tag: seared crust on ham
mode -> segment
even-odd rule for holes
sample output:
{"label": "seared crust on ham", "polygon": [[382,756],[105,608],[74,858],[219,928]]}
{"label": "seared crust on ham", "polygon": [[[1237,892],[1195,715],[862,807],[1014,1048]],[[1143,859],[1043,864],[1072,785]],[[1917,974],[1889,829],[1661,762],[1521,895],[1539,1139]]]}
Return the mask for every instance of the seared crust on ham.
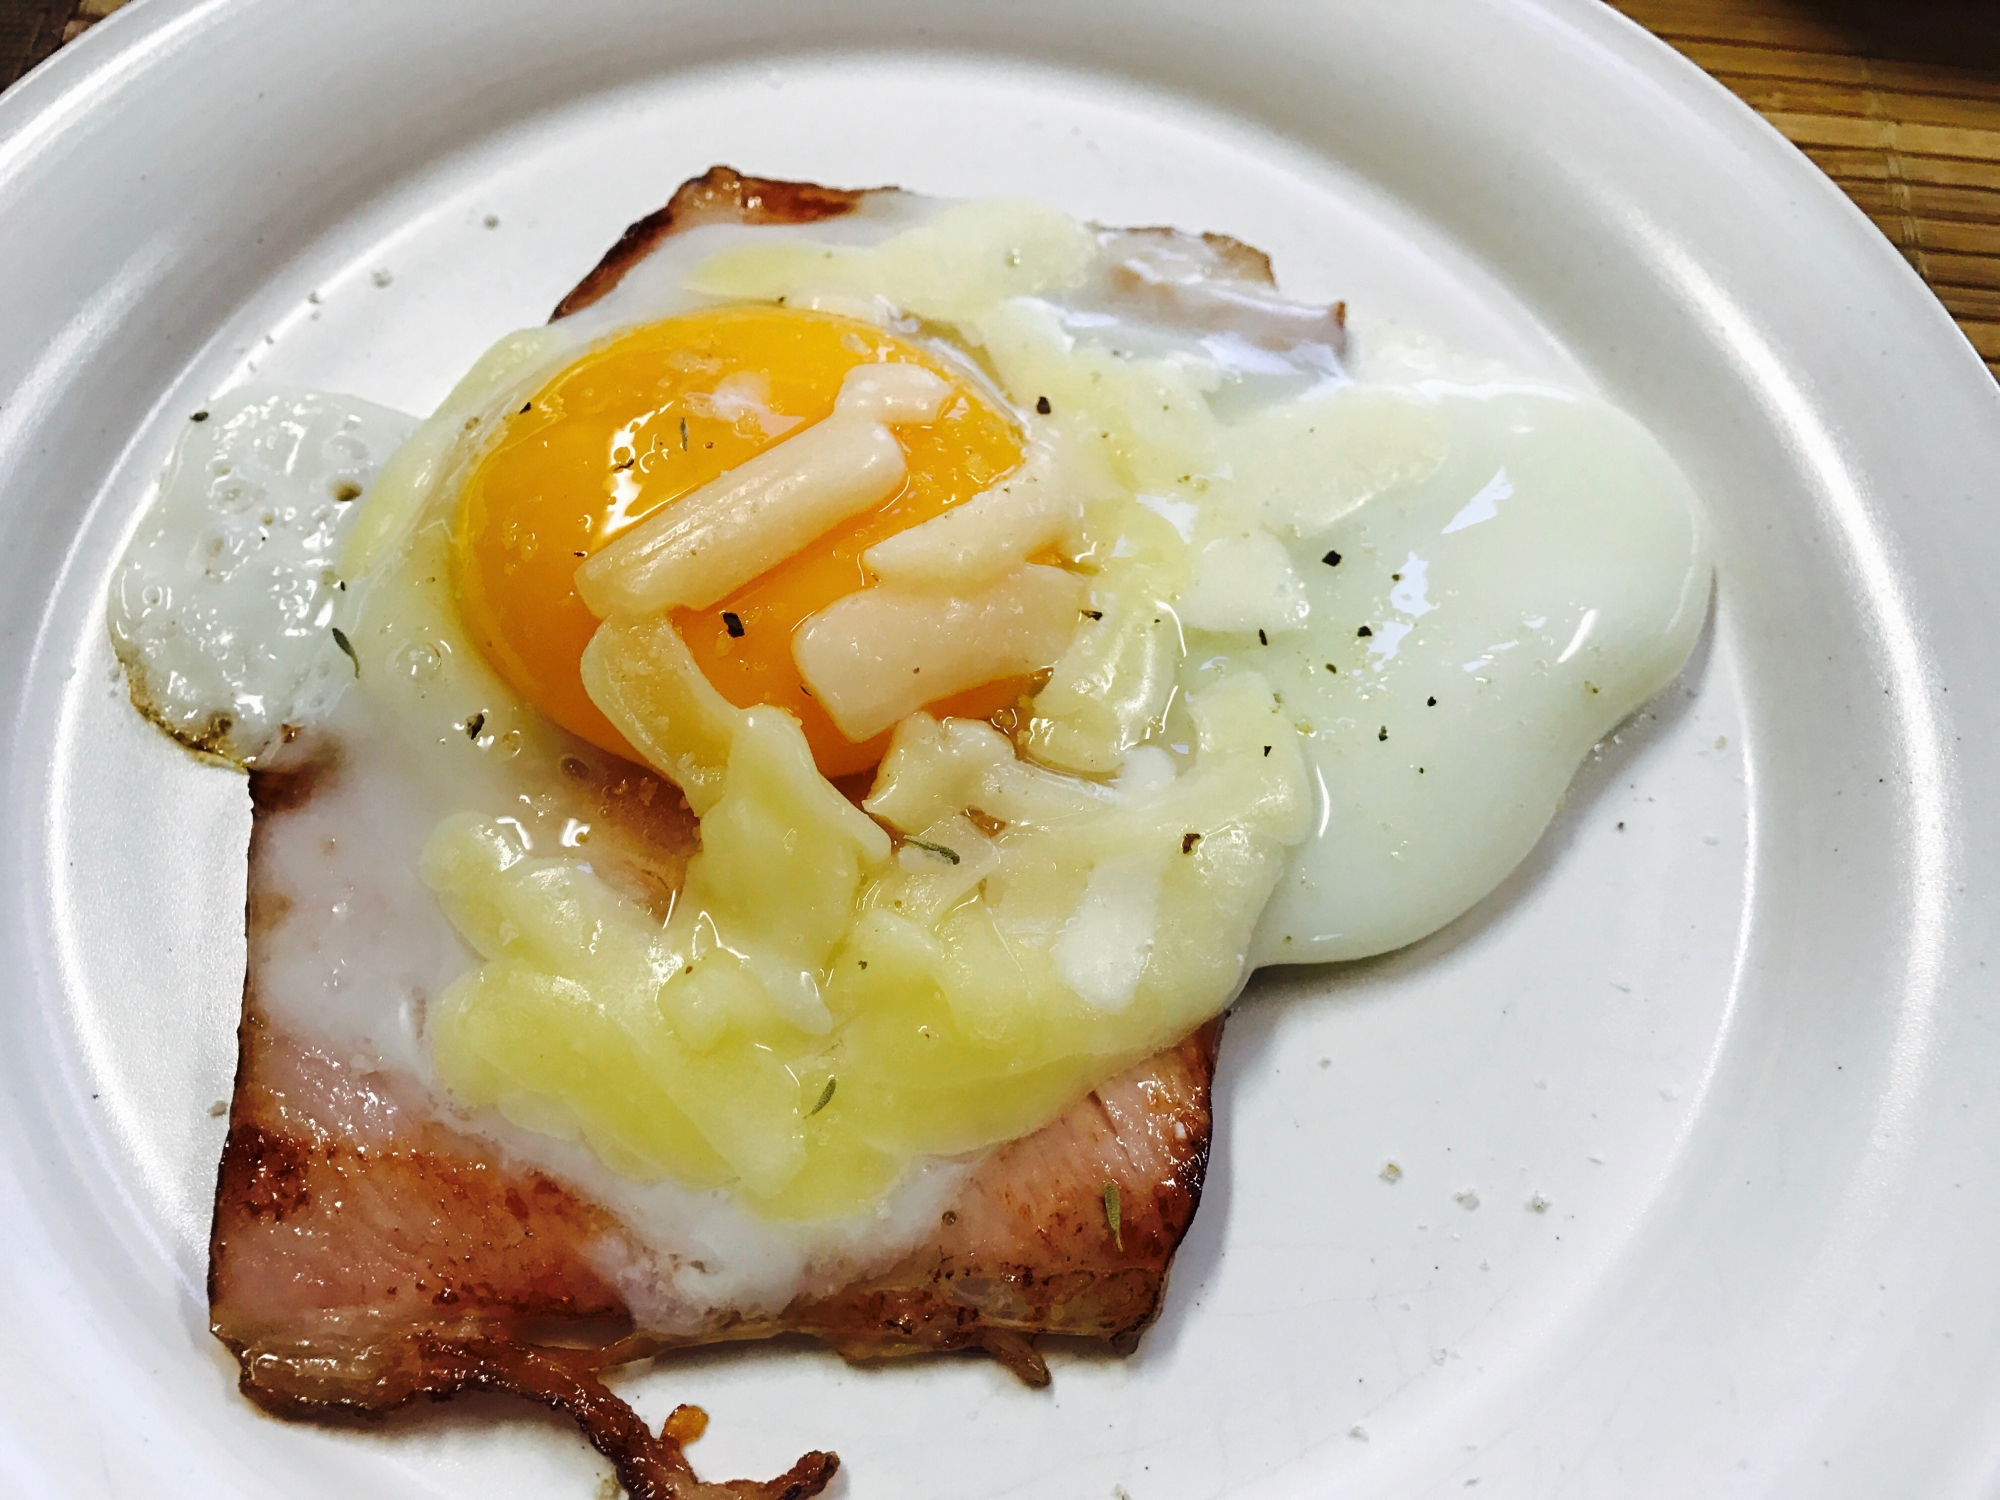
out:
{"label": "seared crust on ham", "polygon": [[[1096,1340],[1129,1353],[1160,1308],[1170,1263],[1197,1209],[1207,1162],[1219,1020],[1098,1089],[1040,1131],[992,1151],[968,1177],[926,1241],[886,1271],[769,1314],[726,1314],[697,1337],[667,1338],[637,1327],[622,1294],[598,1268],[626,1231],[613,1214],[546,1175],[501,1161],[484,1142],[415,1106],[396,1107],[394,1080],[355,1075],[274,1028],[258,998],[261,956],[288,910],[265,850],[275,828],[339,768],[325,758],[294,771],[253,771],[246,986],[235,1091],[214,1204],[208,1287],[213,1331],[239,1359],[243,1393],[273,1415],[379,1417],[414,1401],[474,1389],[510,1391],[566,1414],[610,1461],[630,1494],[650,1500],[795,1500],[821,1492],[839,1463],[832,1453],[811,1452],[775,1481],[700,1482],[682,1452],[706,1419],[682,1407],[657,1436],[601,1382],[601,1372],[671,1346],[806,1333],[855,1361],[969,1349],[994,1356],[1033,1384],[1049,1378],[1035,1339],[1044,1333]],[[664,209],[638,222],[556,310],[559,317],[591,305],[664,238],[706,222],[807,223],[855,211],[866,194],[753,178],[719,167],[683,185]],[[693,840],[674,797],[627,799],[655,812],[616,829],[626,858],[607,858],[607,878],[664,910]],[[1177,237],[1231,264],[1240,280],[1269,282],[1268,261],[1233,240]]]}

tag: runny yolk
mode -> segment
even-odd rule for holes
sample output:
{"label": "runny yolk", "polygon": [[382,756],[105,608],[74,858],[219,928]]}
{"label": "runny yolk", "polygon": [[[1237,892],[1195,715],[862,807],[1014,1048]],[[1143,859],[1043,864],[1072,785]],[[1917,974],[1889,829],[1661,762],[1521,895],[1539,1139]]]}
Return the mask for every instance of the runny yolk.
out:
{"label": "runny yolk", "polygon": [[[488,661],[517,694],[572,732],[616,754],[639,758],[584,692],[578,662],[598,623],[574,590],[573,574],[584,558],[656,510],[831,412],[844,375],[858,363],[884,360],[917,362],[952,382],[954,394],[936,423],[896,428],[907,457],[907,479],[889,501],[837,527],[709,609],[674,611],[674,622],[712,685],[735,706],[778,705],[798,717],[821,772],[831,778],[869,770],[886,750],[887,734],[857,744],[843,736],[801,682],[790,650],[793,631],[805,618],[869,582],[859,558],[868,547],[985,490],[1021,462],[1020,438],[1011,419],[959,371],[876,326],[826,314],[766,306],[721,308],[665,320],[624,335],[567,367],[513,416],[464,484],[454,542],[454,586],[460,620]],[[983,718],[1017,704],[1029,680],[1007,679],[938,701],[932,711]]]}

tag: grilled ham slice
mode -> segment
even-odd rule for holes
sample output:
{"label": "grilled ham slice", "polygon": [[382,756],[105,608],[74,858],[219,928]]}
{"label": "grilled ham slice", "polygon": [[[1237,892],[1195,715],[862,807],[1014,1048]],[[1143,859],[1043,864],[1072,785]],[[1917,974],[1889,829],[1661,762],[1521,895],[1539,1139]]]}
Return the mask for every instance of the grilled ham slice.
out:
{"label": "grilled ham slice", "polygon": [[656,1437],[599,1380],[600,1372],[675,1345],[808,1333],[854,1360],[962,1350],[985,1351],[1037,1385],[1049,1377],[1033,1337],[1052,1333],[1094,1339],[1128,1353],[1159,1309],[1169,1266],[1199,1204],[1211,1127],[1210,1092],[1220,1020],[1100,1088],[1043,1129],[991,1152],[957,1191],[932,1235],[893,1267],[825,1296],[799,1298],[779,1314],[727,1318],[695,1339],[638,1331],[619,1292],[595,1267],[590,1250],[621,1229],[614,1217],[543,1174],[506,1166],[478,1139],[400,1106],[380,1079],[359,1079],[277,1030],[257,1000],[258,959],[290,908],[263,854],[283,818],[311,797],[319,773],[310,768],[251,775],[255,819],[249,871],[249,963],[236,1084],[217,1187],[208,1279],[212,1329],[239,1359],[243,1393],[281,1417],[379,1416],[416,1400],[471,1389],[513,1391],[574,1419],[635,1497],[789,1497],[816,1494],[836,1468],[832,1453],[809,1453],[778,1481],[707,1486],[694,1479],[679,1446],[704,1420],[690,1407]]}
{"label": "grilled ham slice", "polygon": [[[682,1452],[707,1419],[684,1406],[655,1434],[601,1382],[602,1371],[684,1344],[807,1333],[854,1360],[967,1350],[994,1356],[1032,1384],[1049,1380],[1034,1340],[1045,1333],[1097,1340],[1128,1353],[1159,1310],[1169,1266],[1199,1203],[1211,1131],[1210,1089],[1221,1020],[1103,1086],[1037,1133],[992,1151],[964,1182],[928,1239],[894,1266],[829,1294],[798,1298],[779,1314],[729,1315],[697,1337],[668,1338],[637,1327],[620,1291],[596,1269],[589,1248],[622,1231],[614,1215],[544,1174],[502,1163],[482,1140],[384,1096],[281,1031],[259,1003],[260,956],[287,918],[288,899],[264,853],[283,819],[311,799],[330,767],[254,772],[248,911],[249,954],[236,1083],[214,1206],[208,1285],[213,1331],[239,1359],[243,1394],[280,1417],[380,1416],[425,1396],[438,1401],[464,1390],[508,1391],[562,1412],[613,1464],[620,1482],[640,1500],[791,1500],[820,1493],[838,1467],[832,1452],[810,1452],[775,1481],[700,1482]],[[720,167],[684,185],[666,208],[635,225],[557,309],[558,318],[593,303],[663,239],[701,223],[807,223],[853,211],[864,194],[750,178]],[[1215,238],[1209,250],[1263,280],[1269,269],[1255,250]],[[673,828],[637,829],[661,848],[654,879],[685,857]]]}

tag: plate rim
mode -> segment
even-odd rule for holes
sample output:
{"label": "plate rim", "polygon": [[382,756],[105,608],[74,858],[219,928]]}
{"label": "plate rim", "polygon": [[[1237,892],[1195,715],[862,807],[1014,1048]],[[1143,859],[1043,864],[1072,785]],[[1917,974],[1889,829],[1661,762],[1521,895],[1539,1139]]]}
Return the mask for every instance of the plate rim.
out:
{"label": "plate rim", "polygon": [[[1799,192],[1818,199],[1817,210],[1847,223],[1852,249],[1861,250],[1855,234],[1865,235],[1881,268],[1874,289],[1893,295],[1912,321],[1897,332],[1905,353],[1948,371],[1954,363],[1990,397],[1994,381],[1976,351],[1920,277],[1850,199],[1766,121],[1693,64],[1624,15],[1588,0],[1513,0],[1488,7],[1588,37],[1632,64],[1736,144],[1764,170],[1784,173]],[[118,87],[127,72],[162,52],[192,43],[206,24],[222,25],[250,5],[243,0],[138,0],[51,57],[0,98],[0,199],[8,193],[13,173],[33,167],[32,154],[22,155],[19,144],[51,116],[63,116],[39,144],[41,151],[60,149],[62,125],[83,115]],[[1989,440],[2000,431],[2000,398],[1985,400]],[[1969,768],[1955,760],[1947,768],[1961,788]],[[1957,914],[1960,922],[1972,916],[1970,903]]]}

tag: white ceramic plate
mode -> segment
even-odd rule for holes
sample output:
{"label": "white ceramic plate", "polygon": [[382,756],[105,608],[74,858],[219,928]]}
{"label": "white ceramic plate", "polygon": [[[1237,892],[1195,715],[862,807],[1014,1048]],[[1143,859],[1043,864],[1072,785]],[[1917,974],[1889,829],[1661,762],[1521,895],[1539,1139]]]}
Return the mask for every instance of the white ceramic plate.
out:
{"label": "white ceramic plate", "polygon": [[968,1359],[858,1372],[805,1345],[694,1354],[624,1381],[649,1417],[691,1399],[716,1418],[694,1457],[709,1475],[774,1473],[806,1446],[838,1447],[848,1496],[1078,1497],[1341,1496],[1975,1496],[2000,1477],[2000,1075],[1995,653],[2000,397],[1977,359],[1889,245],[1799,156],[1715,85],[1595,1],[697,0],[140,1],[0,99],[0,675],[6,686],[0,850],[0,1494],[29,1497],[587,1496],[604,1469],[578,1440],[521,1406],[469,1400],[361,1434],[279,1424],[252,1411],[203,1323],[203,1245],[241,971],[242,786],[181,756],[128,712],[101,626],[103,583],[181,419],[248,371],[424,410],[495,334],[539,319],[627,222],[710,162],[821,181],[1041,197],[1100,220],[1223,229],[1272,250],[1285,284],[1610,393],[1665,438],[1706,496],[1722,557],[1717,619],[1686,679],[1594,759],[1540,850],[1500,893],[1439,937],[1382,962],[1260,979],[1228,1033],[1212,1181],[1159,1324],[1129,1361],[1058,1354],[1049,1393]]}

